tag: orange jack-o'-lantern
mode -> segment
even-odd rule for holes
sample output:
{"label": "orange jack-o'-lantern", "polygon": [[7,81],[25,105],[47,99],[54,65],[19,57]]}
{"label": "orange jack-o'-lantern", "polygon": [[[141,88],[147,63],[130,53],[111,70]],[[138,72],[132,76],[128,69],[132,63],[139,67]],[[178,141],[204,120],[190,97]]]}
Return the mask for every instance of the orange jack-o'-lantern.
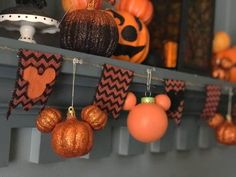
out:
{"label": "orange jack-o'-lantern", "polygon": [[145,60],[147,55],[149,51],[149,44],[150,38],[148,30],[145,24],[136,17],[127,12],[122,11],[116,12],[111,10],[107,11],[107,12],[113,16],[115,20],[118,27],[119,35],[119,40],[118,45],[116,50],[113,54],[113,58],[123,60],[129,61],[135,63],[140,63]]}

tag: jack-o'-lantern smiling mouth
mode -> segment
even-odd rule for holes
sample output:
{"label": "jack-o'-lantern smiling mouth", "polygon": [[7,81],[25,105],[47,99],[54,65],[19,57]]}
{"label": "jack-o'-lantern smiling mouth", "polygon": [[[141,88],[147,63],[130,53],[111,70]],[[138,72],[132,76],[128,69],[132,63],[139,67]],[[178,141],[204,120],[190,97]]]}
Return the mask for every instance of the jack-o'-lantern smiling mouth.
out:
{"label": "jack-o'-lantern smiling mouth", "polygon": [[134,56],[144,49],[146,47],[144,46],[138,46],[136,47],[128,45],[123,45],[118,43],[117,47],[117,51],[116,49],[115,53],[113,53],[114,56],[118,56],[122,55],[129,56],[130,58]]}

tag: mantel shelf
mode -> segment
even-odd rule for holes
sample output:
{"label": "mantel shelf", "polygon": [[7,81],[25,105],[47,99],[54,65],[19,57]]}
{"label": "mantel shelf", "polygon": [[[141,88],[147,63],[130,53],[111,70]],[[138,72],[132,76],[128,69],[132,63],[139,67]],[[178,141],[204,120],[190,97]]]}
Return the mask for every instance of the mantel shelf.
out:
{"label": "mantel shelf", "polygon": [[[22,48],[45,52],[55,53],[59,53],[68,58],[79,58],[83,60],[85,64],[78,66],[75,88],[76,94],[75,104],[78,111],[84,106],[91,103],[101,74],[101,69],[85,63],[92,63],[95,65],[111,64],[129,69],[140,75],[146,76],[146,71],[150,66],[138,64],[133,64],[128,62],[72,51],[62,49],[43,45],[26,43],[16,40],[0,37],[0,130],[0,167],[8,164],[9,160],[11,133],[11,128],[17,128],[32,127],[32,131],[29,156],[28,158],[30,162],[39,163],[55,162],[63,160],[53,154],[50,147],[50,136],[40,133],[33,128],[36,117],[40,108],[36,106],[29,112],[22,111],[20,107],[13,111],[9,121],[5,120],[8,102],[10,100],[16,76],[16,72],[18,63],[17,58],[17,53],[18,49]],[[181,126],[177,127],[170,121],[167,133],[161,140],[150,145],[150,152],[157,153],[170,151],[174,147],[179,151],[189,150],[197,146],[204,149],[212,147],[215,145],[214,135],[211,129],[199,118],[205,98],[204,87],[207,84],[214,84],[222,86],[224,93],[227,93],[227,87],[236,87],[236,85],[226,82],[206,77],[159,68],[154,68],[153,77],[164,79],[176,79],[185,81],[188,83],[185,97],[185,106],[183,118],[184,120]],[[112,150],[113,126],[117,129],[115,136],[118,142],[115,146],[119,155],[127,156],[140,154],[144,153],[145,145],[134,140],[129,134],[126,125],[127,112],[123,112],[118,120],[111,120],[103,131],[96,133],[95,140],[95,145],[92,152],[85,158],[99,158],[108,156]],[[65,59],[62,68],[54,90],[49,99],[48,105],[55,106],[64,109],[70,104],[71,97],[72,69],[72,62]],[[146,77],[135,77],[131,86],[131,90],[135,92],[138,97],[142,96],[145,90]],[[158,93],[163,92],[163,83],[157,80],[153,80],[152,85],[152,89],[153,93]],[[226,95],[224,95],[220,104],[221,106],[220,111],[224,113],[226,109]],[[9,48],[14,50],[5,50]]]}

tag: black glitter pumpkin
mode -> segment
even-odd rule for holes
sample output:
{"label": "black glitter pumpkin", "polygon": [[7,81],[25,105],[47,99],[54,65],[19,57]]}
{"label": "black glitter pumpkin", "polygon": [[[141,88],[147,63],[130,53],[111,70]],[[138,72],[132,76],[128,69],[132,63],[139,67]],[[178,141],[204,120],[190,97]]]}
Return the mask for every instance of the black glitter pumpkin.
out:
{"label": "black glitter pumpkin", "polygon": [[104,11],[98,10],[82,9],[84,10],[75,10],[66,14],[60,25],[60,36],[61,34],[60,43],[62,48],[83,52],[92,54],[97,55],[109,57],[112,55],[116,48],[118,41],[119,36],[118,35],[118,29],[114,20],[111,15],[110,15]]}

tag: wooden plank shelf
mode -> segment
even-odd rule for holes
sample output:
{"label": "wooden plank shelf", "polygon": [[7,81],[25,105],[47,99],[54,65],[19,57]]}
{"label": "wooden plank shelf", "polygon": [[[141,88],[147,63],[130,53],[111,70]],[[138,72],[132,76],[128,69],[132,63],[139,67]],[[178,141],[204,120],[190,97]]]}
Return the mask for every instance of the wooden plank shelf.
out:
{"label": "wooden plank shelf", "polygon": [[[38,44],[31,44],[11,39],[0,37],[0,131],[0,167],[8,165],[9,161],[11,134],[11,129],[28,127],[32,128],[30,143],[29,161],[35,163],[44,163],[55,162],[63,160],[55,155],[50,148],[50,136],[39,133],[34,127],[34,122],[40,108],[36,106],[31,111],[25,112],[20,107],[13,111],[12,115],[8,121],[5,118],[8,103],[11,97],[15,81],[17,65],[17,49],[23,48],[46,52],[59,53],[68,58],[78,58],[83,60],[84,64],[78,66],[75,88],[75,103],[78,114],[82,107],[91,103],[92,101],[101,72],[101,68],[94,66],[100,66],[106,63],[130,69],[136,73],[145,77],[135,76],[131,88],[140,98],[143,94],[146,87],[146,70],[152,67],[143,65],[130,63],[93,55],[86,54]],[[91,153],[84,157],[88,159],[108,157],[115,148],[118,155],[125,156],[143,154],[147,148],[151,153],[161,153],[170,151],[174,149],[182,151],[190,150],[198,147],[202,149],[207,149],[215,146],[214,136],[212,136],[212,130],[198,118],[203,107],[204,97],[204,86],[207,84],[215,84],[224,87],[224,93],[227,93],[227,87],[236,87],[236,85],[219,80],[160,68],[156,68],[152,76],[160,80],[153,80],[152,85],[152,89],[153,93],[159,93],[163,92],[163,86],[162,79],[169,78],[183,80],[187,82],[186,103],[183,119],[183,123],[180,127],[176,127],[171,120],[167,134],[160,141],[150,144],[149,148],[144,144],[137,142],[130,136],[126,127],[126,121],[127,113],[123,112],[118,120],[114,120],[110,119],[108,126],[101,132],[96,132],[95,139],[95,144]],[[71,96],[72,68],[72,61],[64,60],[63,66],[54,91],[49,100],[48,105],[54,106],[63,109],[70,105]],[[221,102],[221,111],[225,113],[227,100],[225,95]]]}

